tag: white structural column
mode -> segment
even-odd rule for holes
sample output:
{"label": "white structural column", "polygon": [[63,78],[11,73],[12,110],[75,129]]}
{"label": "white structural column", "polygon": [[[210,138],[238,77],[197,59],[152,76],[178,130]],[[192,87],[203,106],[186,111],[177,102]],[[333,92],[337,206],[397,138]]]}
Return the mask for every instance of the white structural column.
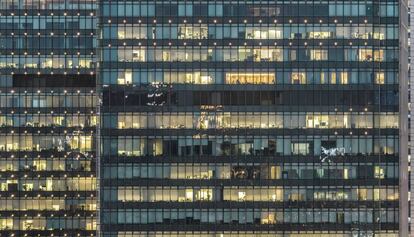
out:
{"label": "white structural column", "polygon": [[[414,72],[410,69],[414,67],[414,61],[412,57],[414,56],[414,48],[412,44],[412,40],[411,38],[414,31],[414,0],[410,0],[408,4],[409,4],[409,28],[410,36],[408,40],[409,52],[409,87],[408,85],[410,95],[409,108],[409,129],[410,127],[409,133],[410,139],[408,144],[409,154],[407,158],[409,162],[410,168],[410,194],[414,190],[414,173],[412,172],[414,169],[414,162],[412,162],[411,154],[414,154],[414,120],[411,118],[414,118],[414,105],[413,101],[414,97],[414,87],[411,85],[414,85]],[[414,219],[411,217],[414,217],[414,196],[412,194],[408,196],[410,203],[410,215],[411,219],[409,225],[410,236],[414,236]]]}

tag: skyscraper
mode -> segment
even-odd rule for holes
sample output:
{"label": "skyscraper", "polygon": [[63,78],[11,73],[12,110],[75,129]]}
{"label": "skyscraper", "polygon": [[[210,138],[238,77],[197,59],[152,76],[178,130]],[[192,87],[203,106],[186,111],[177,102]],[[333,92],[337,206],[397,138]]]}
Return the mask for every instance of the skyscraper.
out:
{"label": "skyscraper", "polygon": [[98,86],[100,98],[100,219],[99,232],[103,236],[296,236],[407,236],[408,207],[407,203],[407,91],[407,6],[405,1],[149,1],[100,0],[99,5],[99,50]]}
{"label": "skyscraper", "polygon": [[0,0],[0,236],[96,236],[96,208],[95,141],[94,136],[96,127],[95,54],[96,7],[95,0]]}
{"label": "skyscraper", "polygon": [[408,197],[407,110],[408,98],[407,1],[310,1],[226,0],[194,1],[70,0],[0,0],[0,236],[24,236],[187,237],[282,236],[378,236],[385,237],[408,236]]}

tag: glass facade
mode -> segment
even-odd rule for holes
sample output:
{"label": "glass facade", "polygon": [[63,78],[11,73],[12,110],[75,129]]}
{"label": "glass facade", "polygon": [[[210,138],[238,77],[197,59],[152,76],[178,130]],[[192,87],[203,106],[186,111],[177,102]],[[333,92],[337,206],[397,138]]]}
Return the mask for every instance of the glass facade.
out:
{"label": "glass facade", "polygon": [[275,236],[350,237],[369,236],[392,237],[408,235],[407,132],[407,7],[404,1],[345,0],[341,1],[197,0],[180,1],[176,0],[0,0],[0,236],[197,237],[266,237]]}
{"label": "glass facade", "polygon": [[96,38],[96,4],[95,0],[0,0],[0,236],[96,236],[97,203],[96,184],[95,139],[97,120],[96,107],[95,56]]}
{"label": "glass facade", "polygon": [[400,16],[406,7],[397,1],[198,1],[154,1],[102,0],[99,4],[100,26],[98,84],[101,104],[100,143],[100,232],[104,237],[155,236],[209,236],[399,236],[399,228],[406,220],[400,221],[400,186],[407,177],[400,165],[401,146],[399,137],[404,137],[401,126],[401,98],[400,71],[405,69],[399,64],[401,36],[406,30],[400,26]]}

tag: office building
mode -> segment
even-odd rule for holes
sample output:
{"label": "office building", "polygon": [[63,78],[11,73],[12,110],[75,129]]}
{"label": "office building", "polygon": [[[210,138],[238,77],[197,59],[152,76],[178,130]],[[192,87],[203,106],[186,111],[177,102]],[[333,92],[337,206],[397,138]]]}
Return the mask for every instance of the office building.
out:
{"label": "office building", "polygon": [[407,3],[403,1],[251,1],[151,1],[101,0],[99,4],[98,83],[101,121],[98,138],[101,147],[99,154],[100,196],[99,235],[104,237],[191,236],[215,237],[246,236],[408,236],[407,91],[408,66],[407,33]]}
{"label": "office building", "polygon": [[0,236],[109,236],[114,237],[149,236],[165,237],[180,236],[228,237],[236,236],[408,236],[408,180],[407,115],[408,94],[407,3],[402,1],[234,1],[6,0],[0,3]]}
{"label": "office building", "polygon": [[97,119],[96,111],[95,68],[96,0],[0,0],[0,236],[96,236],[96,164],[95,139]]}

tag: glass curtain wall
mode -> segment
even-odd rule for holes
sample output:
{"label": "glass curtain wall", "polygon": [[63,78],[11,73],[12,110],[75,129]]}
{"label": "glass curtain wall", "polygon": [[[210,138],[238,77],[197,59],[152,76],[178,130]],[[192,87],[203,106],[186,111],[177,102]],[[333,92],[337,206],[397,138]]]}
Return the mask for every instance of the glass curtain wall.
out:
{"label": "glass curtain wall", "polygon": [[98,118],[96,113],[95,66],[96,4],[95,0],[1,0],[0,5],[0,236],[96,236],[96,168],[95,132]]}
{"label": "glass curtain wall", "polygon": [[101,0],[100,5],[99,76],[98,85],[101,104],[100,125],[101,222],[100,231],[104,237],[155,236],[371,236],[399,236],[399,118],[399,1],[198,1],[155,1]]}

